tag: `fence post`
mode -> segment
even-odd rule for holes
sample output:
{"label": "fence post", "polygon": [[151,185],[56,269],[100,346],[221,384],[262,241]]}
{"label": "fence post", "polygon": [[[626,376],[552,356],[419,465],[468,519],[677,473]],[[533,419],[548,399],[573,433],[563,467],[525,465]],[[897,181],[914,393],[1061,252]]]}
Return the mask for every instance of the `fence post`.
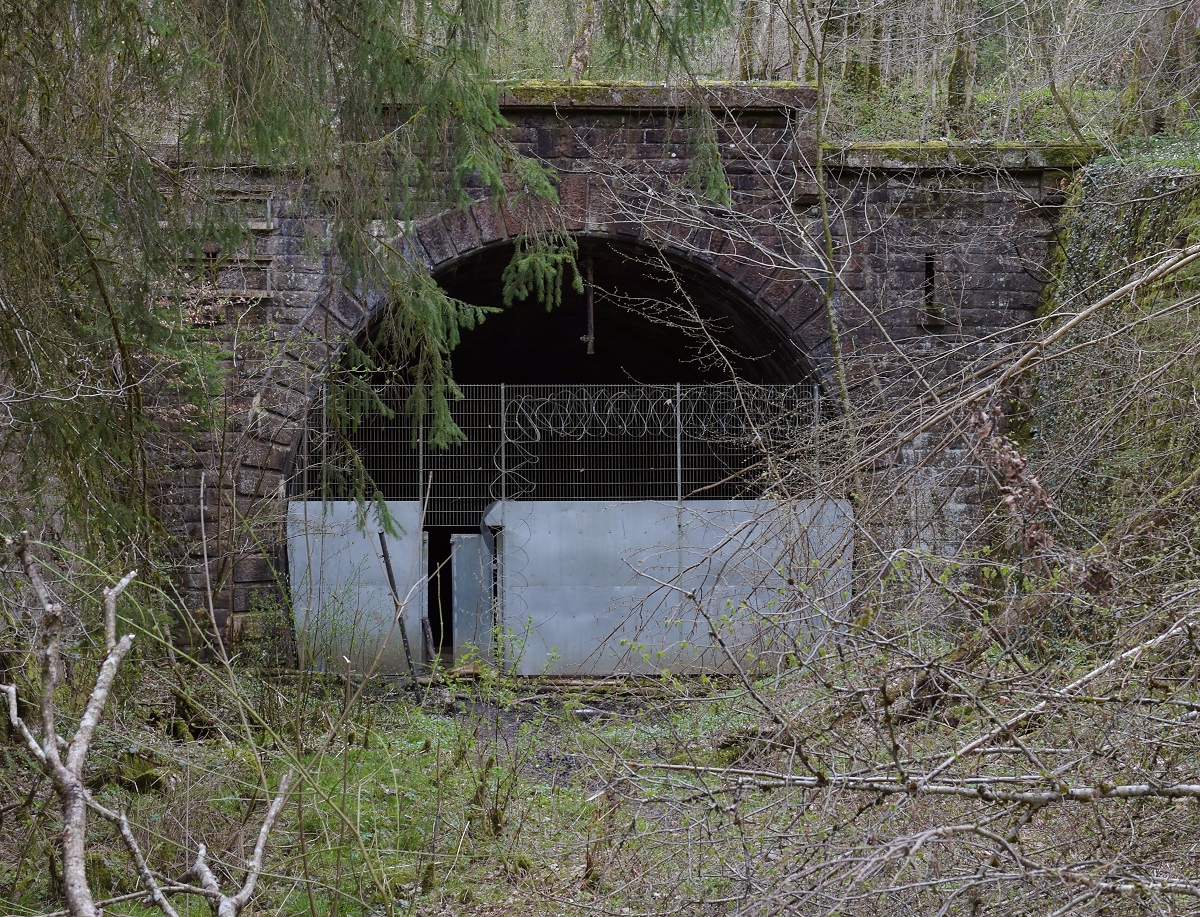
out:
{"label": "fence post", "polygon": [[500,496],[502,504],[506,499],[506,473],[507,469],[506,456],[506,399],[505,384],[500,382],[500,484]]}
{"label": "fence post", "polygon": [[675,441],[676,463],[677,502],[681,504],[683,496],[682,475],[682,439],[681,384],[677,382],[675,386]]}

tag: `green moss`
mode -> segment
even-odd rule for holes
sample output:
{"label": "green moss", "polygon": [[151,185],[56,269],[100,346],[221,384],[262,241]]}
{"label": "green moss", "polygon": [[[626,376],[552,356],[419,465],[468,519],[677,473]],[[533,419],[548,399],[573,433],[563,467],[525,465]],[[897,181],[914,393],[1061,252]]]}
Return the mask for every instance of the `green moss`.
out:
{"label": "green moss", "polygon": [[[1046,456],[1072,455],[1071,463],[1047,462],[1045,479],[1063,509],[1061,518],[1077,524],[1080,541],[1122,539],[1122,563],[1134,568],[1144,547],[1170,556],[1175,570],[1200,571],[1200,553],[1189,530],[1197,518],[1196,468],[1200,455],[1200,425],[1193,404],[1200,377],[1195,359],[1195,330],[1188,304],[1200,288],[1200,271],[1192,267],[1173,274],[1159,283],[1144,283],[1078,327],[1049,354],[1032,389],[1029,428],[1037,440],[1036,453]],[[1141,142],[1097,161],[1081,172],[1069,195],[1051,284],[1047,288],[1041,314],[1049,324],[1111,294],[1171,253],[1200,240],[1200,136]],[[1128,534],[1145,529],[1145,518],[1173,519],[1178,524],[1156,528],[1152,538]],[[1147,549],[1145,563],[1156,563]]]}
{"label": "green moss", "polygon": [[[498,82],[502,106],[552,107],[556,106],[655,107],[665,105],[681,108],[688,99],[688,87],[656,83],[629,81],[586,81],[572,82],[560,80],[516,80]],[[790,81],[774,81],[751,84],[755,98],[761,104],[761,97],[765,95],[770,106],[772,97],[777,97],[785,105],[795,96],[811,89],[807,84]],[[720,97],[734,97],[751,88],[749,84],[716,81],[702,82],[698,85]]]}
{"label": "green moss", "polygon": [[579,104],[593,99],[601,95],[606,95],[623,86],[636,86],[641,84],[610,82],[598,82],[582,81],[575,83],[558,80],[524,80],[513,82],[506,81],[499,84],[504,97],[526,104],[546,106],[564,102]]}
{"label": "green moss", "polygon": [[1087,164],[1097,154],[1097,149],[1077,142],[987,142],[890,140],[854,143],[847,145],[825,144],[827,159],[849,166],[868,167],[943,167],[976,168],[982,166],[998,168],[1044,168],[1072,170]]}

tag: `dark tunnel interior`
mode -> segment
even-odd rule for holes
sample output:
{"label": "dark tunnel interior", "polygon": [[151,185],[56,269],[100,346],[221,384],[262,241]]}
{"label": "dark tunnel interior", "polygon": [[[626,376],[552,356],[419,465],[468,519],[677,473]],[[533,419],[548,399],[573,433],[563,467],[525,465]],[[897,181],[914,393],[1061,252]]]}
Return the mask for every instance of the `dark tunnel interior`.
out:
{"label": "dark tunnel interior", "polygon": [[[514,252],[510,245],[493,246],[437,275],[438,283],[453,296],[469,303],[501,309],[464,336],[452,355],[453,374],[458,383],[647,384],[730,382],[730,364],[738,377],[754,383],[789,383],[811,381],[807,362],[781,331],[759,316],[755,307],[734,289],[712,277],[704,268],[679,259],[666,267],[662,258],[652,250],[592,239],[581,239],[578,262],[585,277],[589,260],[593,277],[594,353],[587,353],[587,299],[565,281],[561,306],[549,311],[533,296],[504,308],[502,275]],[[711,336],[721,344],[730,362],[719,359],[691,316],[702,318]]]}

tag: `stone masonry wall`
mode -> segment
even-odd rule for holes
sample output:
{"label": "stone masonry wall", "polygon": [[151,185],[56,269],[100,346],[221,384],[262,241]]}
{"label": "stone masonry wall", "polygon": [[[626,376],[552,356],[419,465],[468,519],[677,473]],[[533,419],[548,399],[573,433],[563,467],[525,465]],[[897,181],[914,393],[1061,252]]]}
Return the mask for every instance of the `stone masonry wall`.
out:
{"label": "stone masonry wall", "polygon": [[[691,264],[795,348],[827,388],[831,384],[829,329],[819,289],[827,270],[812,240],[820,238],[811,129],[812,90],[796,86],[715,86],[704,100],[717,119],[720,156],[732,197],[728,208],[695,198],[686,180],[693,153],[687,130],[688,97],[656,86],[571,86],[511,87],[502,104],[515,150],[545,163],[556,175],[560,203],[499,206],[480,195],[474,205],[398,226],[396,243],[434,272],[522,234],[550,229],[664,249]],[[341,287],[326,220],[297,186],[251,171],[226,182],[225,195],[244,209],[254,246],[239,253],[215,253],[211,272],[219,293],[204,300],[191,317],[224,344],[227,383],[212,430],[167,432],[158,442],[159,498],[164,526],[176,537],[180,588],[200,627],[209,621],[209,583],[216,626],[238,633],[252,620],[256,603],[285,589],[282,543],[288,476],[309,408],[328,366],[388,303],[376,290],[355,296]],[[856,393],[893,398],[915,383],[905,369],[909,355],[941,374],[1022,331],[1038,303],[1064,178],[1078,162],[1073,148],[959,148],[935,144],[860,146],[826,153],[841,281],[837,308]],[[931,481],[941,505],[965,514],[979,481]],[[901,460],[919,466],[926,444],[914,443]],[[923,525],[914,511],[913,532]]]}

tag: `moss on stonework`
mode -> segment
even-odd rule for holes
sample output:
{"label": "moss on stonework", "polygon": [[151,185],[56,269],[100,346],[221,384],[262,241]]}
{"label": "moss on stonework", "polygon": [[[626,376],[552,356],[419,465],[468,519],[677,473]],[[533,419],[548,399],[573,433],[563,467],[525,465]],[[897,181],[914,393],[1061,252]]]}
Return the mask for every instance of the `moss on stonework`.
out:
{"label": "moss on stonework", "polygon": [[[626,81],[598,81],[521,80],[496,82],[501,94],[501,105],[548,107],[562,105],[606,105],[628,107],[671,105],[682,105],[689,95],[689,88],[669,84]],[[808,84],[791,81],[780,81],[745,83],[718,81],[703,81],[698,85],[720,97],[743,97],[754,100],[758,106],[769,106],[774,102],[781,104],[798,94],[812,90]]]}
{"label": "moss on stonework", "polygon": [[577,103],[587,101],[602,93],[610,93],[613,89],[623,85],[636,85],[602,82],[583,82],[571,83],[566,81],[546,80],[527,80],[518,82],[503,81],[498,84],[503,97],[509,97],[522,103],[538,105],[549,105],[565,100]]}
{"label": "moss on stonework", "polygon": [[[1173,520],[1145,542],[1120,536],[1121,563],[1126,570],[1143,561],[1151,568],[1166,557],[1189,577],[1200,575],[1200,485],[1200,424],[1194,403],[1200,375],[1196,359],[1195,298],[1200,291],[1200,269],[1193,264],[1154,282],[1142,282],[1079,325],[1047,352],[1027,386],[1037,443],[1030,446],[1032,458],[1051,457],[1042,465],[1047,492],[1056,493],[1060,525],[1077,526],[1082,538],[1105,532],[1139,531],[1148,516]],[[1200,135],[1142,142],[1098,160],[1078,174],[1065,208],[1051,283],[1046,286],[1041,314],[1049,327],[1142,277],[1151,267],[1200,241]]]}
{"label": "moss on stonework", "polygon": [[1074,169],[1087,164],[1098,152],[1090,145],[1070,141],[1048,142],[999,141],[995,142],[927,141],[896,140],[852,143],[848,145],[826,144],[826,160],[851,167],[954,167],[971,168],[981,166],[1008,168],[1041,168]]}

